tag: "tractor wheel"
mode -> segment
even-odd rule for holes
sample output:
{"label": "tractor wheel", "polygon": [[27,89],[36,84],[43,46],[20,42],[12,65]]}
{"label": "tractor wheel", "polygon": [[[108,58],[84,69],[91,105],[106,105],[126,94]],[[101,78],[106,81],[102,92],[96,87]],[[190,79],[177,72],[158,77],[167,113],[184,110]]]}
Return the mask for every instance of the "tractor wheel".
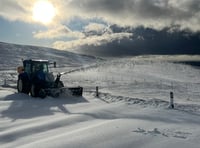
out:
{"label": "tractor wheel", "polygon": [[33,84],[31,87],[30,93],[32,97],[38,97],[39,91],[39,89]]}
{"label": "tractor wheel", "polygon": [[23,80],[21,79],[23,78],[19,78],[17,82],[17,89],[19,93],[23,93],[28,94],[29,92],[29,88],[27,83]]}
{"label": "tractor wheel", "polygon": [[31,87],[31,92],[30,90],[31,94],[32,97],[36,97],[45,98],[46,96],[46,92],[42,89],[36,85],[33,84]]}
{"label": "tractor wheel", "polygon": [[47,96],[47,95],[44,89],[40,89],[39,93],[39,97],[43,99]]}

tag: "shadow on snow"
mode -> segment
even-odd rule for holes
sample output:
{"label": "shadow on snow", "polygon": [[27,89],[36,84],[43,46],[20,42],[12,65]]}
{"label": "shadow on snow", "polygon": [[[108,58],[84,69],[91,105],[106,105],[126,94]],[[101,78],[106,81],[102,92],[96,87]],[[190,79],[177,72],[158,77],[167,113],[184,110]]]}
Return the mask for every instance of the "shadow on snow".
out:
{"label": "shadow on snow", "polygon": [[67,104],[85,103],[89,102],[83,97],[61,96],[58,98],[56,98],[48,97],[44,99],[36,98],[32,98],[32,97],[25,94],[16,93],[12,94],[5,96],[3,100],[0,101],[12,101],[12,102],[9,107],[9,108],[1,112],[1,117],[7,117],[12,119],[12,121],[14,121],[18,119],[26,119],[35,117],[52,115],[56,112],[61,112],[66,114],[70,114],[70,113],[65,106]]}

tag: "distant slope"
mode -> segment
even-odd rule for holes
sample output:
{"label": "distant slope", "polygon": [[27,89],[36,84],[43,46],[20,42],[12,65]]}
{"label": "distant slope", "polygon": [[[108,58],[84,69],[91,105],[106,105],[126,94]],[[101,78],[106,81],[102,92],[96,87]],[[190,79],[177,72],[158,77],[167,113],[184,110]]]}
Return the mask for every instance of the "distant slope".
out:
{"label": "distant slope", "polygon": [[30,58],[39,59],[46,59],[50,60],[55,61],[57,62],[59,66],[70,66],[77,67],[92,63],[96,61],[96,58],[91,56],[81,55],[65,51],[62,51],[50,48],[33,46],[23,45],[12,44],[8,43],[0,42],[0,69],[2,70],[7,69],[11,69],[15,68],[20,65],[21,65],[21,59],[32,59]]}

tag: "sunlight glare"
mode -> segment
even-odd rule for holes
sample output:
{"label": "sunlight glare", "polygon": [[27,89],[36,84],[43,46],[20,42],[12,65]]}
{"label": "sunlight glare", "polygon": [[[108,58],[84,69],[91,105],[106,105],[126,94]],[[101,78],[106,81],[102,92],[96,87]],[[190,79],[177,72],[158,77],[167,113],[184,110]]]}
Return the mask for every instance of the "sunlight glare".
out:
{"label": "sunlight glare", "polygon": [[56,13],[55,14],[55,9],[52,3],[47,0],[41,0],[37,1],[34,5],[33,10],[33,19],[38,22],[40,22],[44,24],[46,24],[51,23]]}

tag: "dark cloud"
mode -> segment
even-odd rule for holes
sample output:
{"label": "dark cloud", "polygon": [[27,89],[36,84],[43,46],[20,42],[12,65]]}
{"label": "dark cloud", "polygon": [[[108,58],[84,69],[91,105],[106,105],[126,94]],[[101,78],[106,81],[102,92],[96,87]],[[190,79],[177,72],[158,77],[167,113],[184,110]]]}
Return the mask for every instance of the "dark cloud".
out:
{"label": "dark cloud", "polygon": [[78,48],[78,52],[80,52],[86,54],[105,57],[106,56],[124,56],[145,55],[154,55],[152,54],[159,55],[175,55],[190,54],[188,55],[200,54],[200,32],[198,33],[193,33],[188,30],[181,30],[177,29],[180,27],[176,26],[169,28],[165,28],[161,30],[160,31],[148,28],[140,27],[134,29],[128,28],[117,27],[116,25],[111,27],[113,31],[113,33],[116,33],[127,31],[131,32],[134,35],[128,38],[123,38],[120,40],[113,40],[113,41],[106,44],[102,44],[101,46],[84,45]]}
{"label": "dark cloud", "polygon": [[62,42],[56,42],[55,47],[70,49],[66,47],[71,47],[72,51],[77,51],[86,54],[90,54],[100,56],[123,56],[130,55],[153,54],[200,54],[200,32],[200,0],[125,0],[121,1],[107,0],[85,0],[81,1],[77,0],[72,0],[67,4],[69,7],[80,11],[76,11],[76,15],[82,18],[100,18],[107,24],[112,25],[108,29],[110,33],[105,33],[103,29],[104,25],[96,25],[96,27],[101,29],[94,29],[94,25],[89,27],[82,32],[86,35],[86,37],[76,41]]}
{"label": "dark cloud", "polygon": [[186,0],[182,1],[178,0],[125,0],[121,1],[107,0],[86,0],[82,1],[74,0],[68,5],[76,9],[79,9],[82,13],[78,15],[84,15],[89,17],[94,16],[100,17],[104,19],[108,22],[119,25],[124,26],[128,25],[136,27],[142,25],[146,27],[150,27],[156,29],[163,29],[164,27],[168,27],[173,24],[174,25],[179,25],[183,28],[189,28],[194,31],[200,30],[199,24],[200,24],[200,0]]}

